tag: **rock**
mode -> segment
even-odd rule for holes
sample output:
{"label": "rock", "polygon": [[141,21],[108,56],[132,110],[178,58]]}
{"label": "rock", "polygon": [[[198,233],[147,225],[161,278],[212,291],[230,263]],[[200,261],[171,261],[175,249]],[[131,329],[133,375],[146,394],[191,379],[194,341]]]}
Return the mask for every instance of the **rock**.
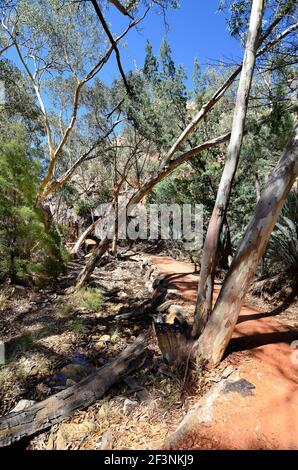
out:
{"label": "rock", "polygon": [[138,402],[134,400],[126,399],[125,399],[123,407],[123,413],[126,414],[130,411],[136,406],[138,406]]}
{"label": "rock", "polygon": [[69,387],[75,384],[76,382],[73,380],[69,378],[66,380],[66,387]]}
{"label": "rock", "polygon": [[99,335],[92,335],[91,338],[92,341],[97,341],[102,337]]}
{"label": "rock", "polygon": [[217,383],[221,381],[222,377],[218,375],[214,375],[216,376],[212,376],[208,377],[208,381],[214,382]]}
{"label": "rock", "polygon": [[111,336],[106,334],[107,335],[103,335],[100,337],[100,341],[109,342],[111,341]]}
{"label": "rock", "polygon": [[123,299],[128,297],[128,294],[125,292],[122,291],[118,292],[118,297],[121,299]]}
{"label": "rock", "polygon": [[118,333],[114,333],[111,337],[111,341],[113,344],[117,343],[118,339],[119,339],[119,335]]}
{"label": "rock", "polygon": [[111,428],[103,434],[101,443],[100,450],[112,450],[113,444],[113,431]]}
{"label": "rock", "polygon": [[149,281],[148,280],[145,284],[145,288],[150,292],[154,291],[153,290],[152,283]]}
{"label": "rock", "polygon": [[183,307],[182,307],[179,305],[171,305],[168,310],[168,313],[171,314],[180,315],[184,315],[184,312]]}
{"label": "rock", "polygon": [[10,412],[11,413],[23,411],[23,410],[32,406],[36,403],[34,400],[31,400],[21,399],[17,404]]}
{"label": "rock", "polygon": [[221,375],[223,377],[221,378],[226,378],[230,376],[236,369],[230,365],[231,366],[227,366],[223,371]]}
{"label": "rock", "polygon": [[26,304],[18,306],[16,309],[17,313],[20,314],[25,314],[29,312],[32,308],[32,303],[26,303]]}
{"label": "rock", "polygon": [[[57,385],[64,385],[68,386],[71,384],[78,382],[84,378],[92,372],[92,367],[88,365],[84,366],[76,363],[72,363],[63,367],[56,375],[54,379]],[[71,380],[68,382],[66,381]]]}
{"label": "rock", "polygon": [[99,340],[96,344],[97,347],[101,349],[107,347],[111,341],[111,336],[109,335],[102,335],[99,339]]}

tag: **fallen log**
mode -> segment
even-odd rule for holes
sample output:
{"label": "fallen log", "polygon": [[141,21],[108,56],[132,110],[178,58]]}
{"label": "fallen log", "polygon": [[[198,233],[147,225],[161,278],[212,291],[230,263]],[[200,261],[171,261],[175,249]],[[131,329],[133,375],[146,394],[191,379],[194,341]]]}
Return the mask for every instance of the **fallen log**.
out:
{"label": "fallen log", "polygon": [[25,437],[31,436],[39,431],[45,430],[55,424],[72,415],[76,410],[85,408],[92,404],[99,399],[117,382],[143,364],[146,347],[146,334],[141,334],[134,343],[130,345],[115,358],[111,363],[104,366],[96,372],[90,375],[78,383],[22,411],[5,415],[0,418],[0,447],[7,446]]}
{"label": "fallen log", "polygon": [[145,317],[155,312],[158,306],[163,303],[167,293],[167,287],[162,287],[157,289],[153,298],[146,301],[143,304],[138,310],[121,314],[116,315],[115,318],[116,321],[119,321],[131,319],[135,319],[141,316]]}

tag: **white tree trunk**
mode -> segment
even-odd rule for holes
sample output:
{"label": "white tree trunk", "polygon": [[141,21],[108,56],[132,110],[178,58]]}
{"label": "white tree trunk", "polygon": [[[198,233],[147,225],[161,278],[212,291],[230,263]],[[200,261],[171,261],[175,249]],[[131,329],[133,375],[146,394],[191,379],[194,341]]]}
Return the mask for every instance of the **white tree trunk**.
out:
{"label": "white tree trunk", "polygon": [[264,0],[253,0],[253,1],[242,70],[237,95],[232,127],[231,136],[223,172],[217,194],[217,198],[209,224],[207,233],[201,262],[200,279],[193,329],[193,335],[198,336],[203,330],[206,324],[212,308],[212,301],[214,278],[219,240],[222,227],[229,201],[232,185],[237,168],[239,160],[242,142],[244,133],[249,94],[251,86],[255,63],[264,8]]}
{"label": "white tree trunk", "polygon": [[288,194],[298,175],[298,126],[296,126],[294,138],[281,157],[259,200],[230,269],[226,277],[215,306],[204,330],[197,343],[198,357],[200,361],[214,365],[220,361],[232,335],[243,301],[257,268],[259,261],[264,253],[272,231]]}

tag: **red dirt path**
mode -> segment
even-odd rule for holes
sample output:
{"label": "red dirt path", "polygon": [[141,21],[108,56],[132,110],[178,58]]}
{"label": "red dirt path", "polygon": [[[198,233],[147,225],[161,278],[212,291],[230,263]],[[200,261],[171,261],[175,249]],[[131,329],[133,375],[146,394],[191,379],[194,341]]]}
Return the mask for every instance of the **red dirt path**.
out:
{"label": "red dirt path", "polygon": [[[212,419],[202,424],[179,443],[175,448],[180,449],[298,449],[298,351],[296,355],[296,366],[293,362],[294,354],[293,341],[298,339],[298,332],[283,325],[270,313],[262,313],[245,303],[242,309],[229,347],[232,352],[229,357],[238,368],[239,376],[255,385],[252,396],[243,396],[236,392],[220,395],[212,405]],[[170,258],[154,256],[150,260],[158,266],[160,271],[168,276],[170,287],[178,290],[186,303],[194,304],[196,296],[198,277],[194,272],[192,263],[178,262]],[[218,284],[215,288],[214,301],[218,294],[220,287]]]}

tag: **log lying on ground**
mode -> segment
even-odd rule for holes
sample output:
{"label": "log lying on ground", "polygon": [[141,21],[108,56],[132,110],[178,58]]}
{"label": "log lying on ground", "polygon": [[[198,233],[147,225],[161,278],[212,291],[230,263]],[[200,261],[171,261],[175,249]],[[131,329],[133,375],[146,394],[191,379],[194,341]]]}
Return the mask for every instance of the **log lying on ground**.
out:
{"label": "log lying on ground", "polygon": [[7,446],[25,437],[29,437],[38,432],[46,429],[68,417],[77,410],[85,408],[101,398],[114,384],[143,364],[146,346],[146,334],[141,334],[134,343],[130,345],[115,359],[109,364],[105,365],[97,372],[87,377],[78,383],[20,412],[8,414],[0,418],[0,447]]}
{"label": "log lying on ground", "polygon": [[153,298],[146,301],[143,304],[138,310],[121,314],[115,315],[115,320],[119,321],[123,320],[134,319],[141,316],[145,317],[155,312],[158,306],[163,303],[167,293],[167,287],[162,287],[157,289],[153,296]]}

